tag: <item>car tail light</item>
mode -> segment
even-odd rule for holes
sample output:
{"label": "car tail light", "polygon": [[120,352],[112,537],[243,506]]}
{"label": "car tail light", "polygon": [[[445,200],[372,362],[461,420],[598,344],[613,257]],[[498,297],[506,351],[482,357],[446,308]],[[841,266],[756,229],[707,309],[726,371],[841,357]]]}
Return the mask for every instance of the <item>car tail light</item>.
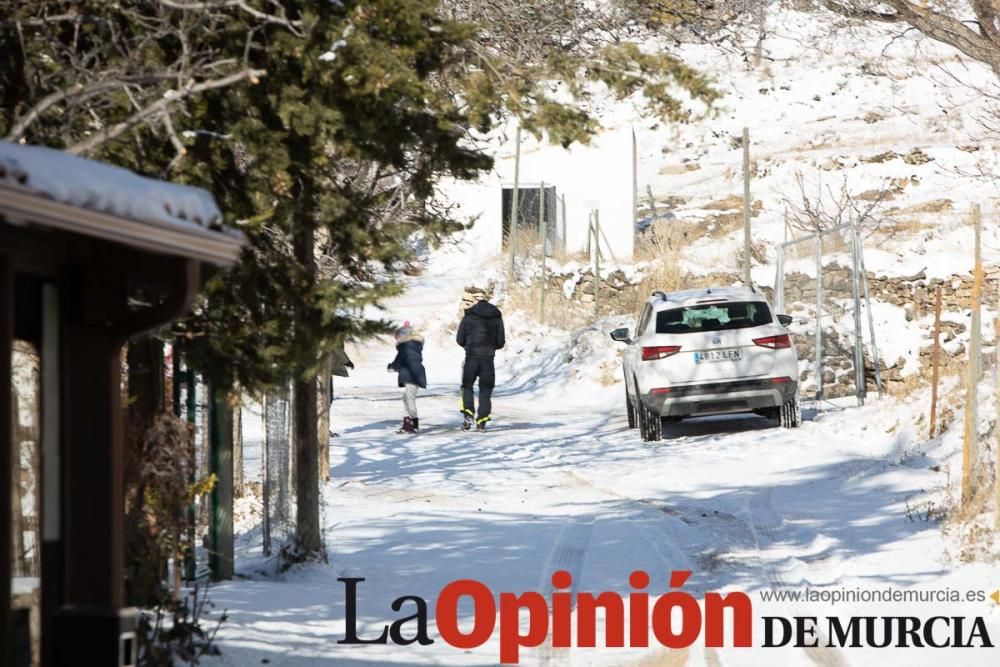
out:
{"label": "car tail light", "polygon": [[663,387],[659,388],[655,388],[651,389],[649,393],[653,395],[671,393],[672,389],[668,387]]}
{"label": "car tail light", "polygon": [[682,346],[677,345],[673,345],[671,346],[651,346],[642,348],[642,361],[663,359],[679,352]]}
{"label": "car tail light", "polygon": [[761,338],[753,339],[754,344],[756,345],[773,349],[782,349],[791,347],[790,335],[786,334],[779,334],[781,335],[770,336]]}
{"label": "car tail light", "polygon": [[775,384],[791,382],[791,378],[787,376],[780,377],[770,378],[770,382]]}

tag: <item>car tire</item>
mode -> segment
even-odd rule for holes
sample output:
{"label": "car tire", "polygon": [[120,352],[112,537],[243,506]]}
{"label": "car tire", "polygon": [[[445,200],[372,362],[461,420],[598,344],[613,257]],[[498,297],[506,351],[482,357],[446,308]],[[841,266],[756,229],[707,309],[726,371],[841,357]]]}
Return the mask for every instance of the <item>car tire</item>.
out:
{"label": "car tire", "polygon": [[634,429],[638,427],[636,410],[633,404],[633,402],[626,387],[626,409],[628,421],[628,429]]}
{"label": "car tire", "polygon": [[644,442],[653,442],[660,441],[662,436],[662,425],[660,417],[651,410],[640,400],[637,405],[637,409],[639,413],[639,422],[641,435]]}
{"label": "car tire", "polygon": [[778,410],[778,418],[779,426],[783,428],[795,428],[801,425],[801,410],[797,394],[782,405]]}

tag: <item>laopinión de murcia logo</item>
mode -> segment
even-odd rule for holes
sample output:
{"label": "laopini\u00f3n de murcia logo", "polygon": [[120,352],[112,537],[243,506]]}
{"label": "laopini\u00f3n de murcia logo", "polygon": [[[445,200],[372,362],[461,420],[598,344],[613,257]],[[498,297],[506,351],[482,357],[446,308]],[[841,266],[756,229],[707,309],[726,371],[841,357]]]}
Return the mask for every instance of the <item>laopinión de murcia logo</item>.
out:
{"label": "laopini\u00f3n de murcia logo", "polygon": [[[763,639],[759,646],[753,643],[755,617],[751,597],[744,592],[706,593],[701,605],[694,595],[682,590],[692,571],[672,571],[668,579],[669,589],[657,595],[648,591],[652,579],[644,570],[633,571],[627,580],[631,589],[624,598],[619,592],[572,592],[572,574],[560,569],[551,576],[553,591],[548,597],[535,591],[494,593],[485,583],[470,579],[455,580],[442,588],[434,603],[434,621],[439,639],[457,649],[475,649],[498,635],[500,663],[519,664],[522,650],[547,644],[555,648],[592,648],[597,646],[598,611],[605,618],[601,646],[647,648],[654,641],[669,649],[687,648],[702,640],[705,647],[766,648],[786,647],[897,648],[994,647],[983,617],[934,616],[924,619],[912,616],[761,616]],[[364,577],[344,577],[346,624],[345,635],[338,645],[391,644],[402,646],[425,646],[435,643],[429,632],[429,602],[418,595],[401,595],[390,604],[393,613],[403,614],[382,627],[381,633],[361,636],[358,630],[358,589]],[[464,599],[471,601],[473,610],[471,627],[459,627],[459,603]]]}

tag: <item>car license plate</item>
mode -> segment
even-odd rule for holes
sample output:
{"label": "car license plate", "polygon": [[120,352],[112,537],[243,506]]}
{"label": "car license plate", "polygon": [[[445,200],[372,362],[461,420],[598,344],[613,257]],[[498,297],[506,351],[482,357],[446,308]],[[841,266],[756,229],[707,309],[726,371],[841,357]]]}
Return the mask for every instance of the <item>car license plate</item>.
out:
{"label": "car license plate", "polygon": [[694,353],[694,359],[696,364],[712,362],[733,361],[739,361],[742,357],[742,351],[738,348],[728,348],[730,349],[708,350]]}

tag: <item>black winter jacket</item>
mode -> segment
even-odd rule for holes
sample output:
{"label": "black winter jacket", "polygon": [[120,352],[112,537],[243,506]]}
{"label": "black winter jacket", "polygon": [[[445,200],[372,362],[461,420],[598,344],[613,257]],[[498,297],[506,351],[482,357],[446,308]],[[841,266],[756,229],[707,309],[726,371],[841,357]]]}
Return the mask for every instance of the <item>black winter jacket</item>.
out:
{"label": "black winter jacket", "polygon": [[397,343],[397,354],[395,358],[389,365],[390,369],[398,372],[398,386],[402,387],[407,384],[415,384],[422,388],[426,388],[427,383],[425,370],[422,361],[423,339],[419,336],[415,335],[401,339]]}
{"label": "black winter jacket", "polygon": [[483,300],[467,309],[458,329],[456,340],[459,345],[465,348],[466,356],[471,357],[485,357],[492,358],[496,350],[504,348],[505,338],[504,326],[501,311],[488,301]]}

